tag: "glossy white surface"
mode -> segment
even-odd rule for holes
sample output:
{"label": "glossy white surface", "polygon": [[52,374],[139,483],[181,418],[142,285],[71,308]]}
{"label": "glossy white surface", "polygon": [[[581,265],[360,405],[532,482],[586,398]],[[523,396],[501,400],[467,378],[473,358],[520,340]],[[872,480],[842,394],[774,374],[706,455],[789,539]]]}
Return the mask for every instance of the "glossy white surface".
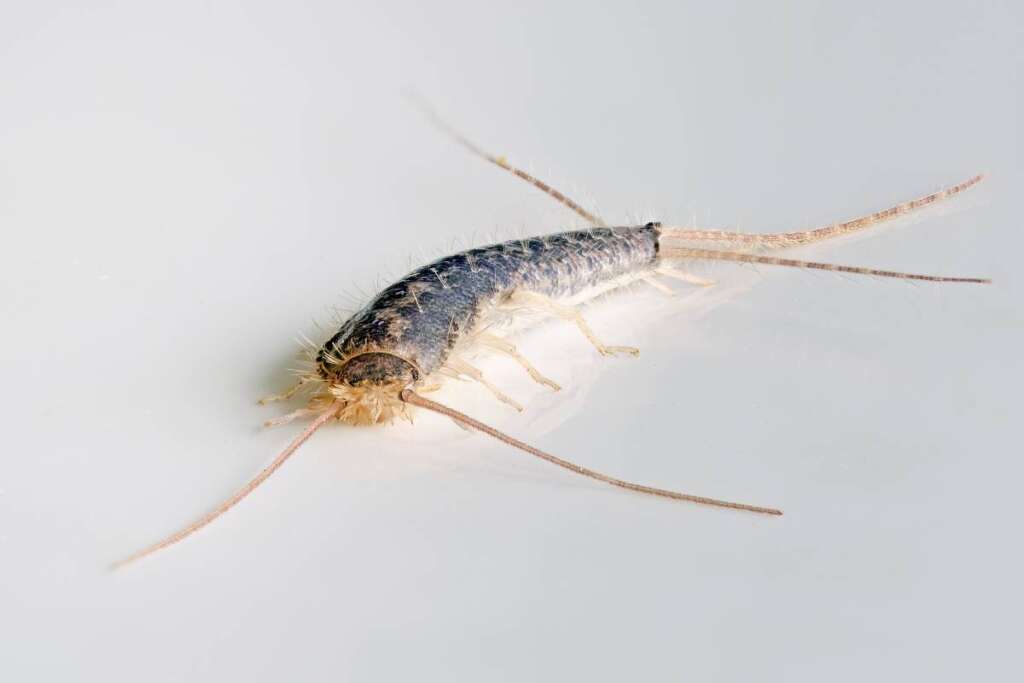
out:
{"label": "glossy white surface", "polygon": [[[1014,680],[1021,603],[1019,526],[1021,341],[1021,10],[1013,4],[776,4],[567,6],[396,5],[125,3],[86,9],[43,2],[0,8],[0,250],[4,436],[0,476],[0,679],[14,681],[640,680]],[[772,232],[860,215],[988,170],[992,178],[966,198],[868,238],[799,251],[808,258],[918,272],[993,277],[993,286],[928,285],[716,264],[696,269],[722,283],[705,294],[681,287],[678,301],[619,302],[595,312],[595,326],[610,342],[640,345],[641,358],[602,361],[570,331],[552,329],[523,343],[539,366],[566,386],[565,396],[545,396],[516,374],[505,387],[530,400],[526,415],[509,415],[480,389],[452,393],[453,403],[555,453],[627,479],[784,508],[779,520],[648,499],[586,481],[426,415],[411,429],[324,429],[260,491],[199,536],[118,574],[108,563],[178,528],[241,486],[299,430],[258,428],[279,410],[256,406],[255,398],[285,388],[296,334],[424,259],[476,242],[573,226],[573,216],[532,189],[468,155],[430,127],[400,95],[407,86],[426,95],[474,140],[531,168],[614,221],[653,219]]]}

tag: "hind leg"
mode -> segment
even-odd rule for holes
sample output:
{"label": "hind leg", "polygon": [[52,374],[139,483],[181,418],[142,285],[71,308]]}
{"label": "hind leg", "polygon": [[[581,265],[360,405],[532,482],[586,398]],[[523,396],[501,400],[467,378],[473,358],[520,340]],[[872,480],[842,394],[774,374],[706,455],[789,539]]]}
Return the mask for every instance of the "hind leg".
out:
{"label": "hind leg", "polygon": [[465,376],[479,383],[489,390],[497,399],[513,408],[519,412],[523,412],[523,406],[503,392],[485,378],[482,372],[477,368],[458,358],[449,357],[442,369],[447,371],[451,375],[456,377]]}
{"label": "hind leg", "polygon": [[654,272],[669,277],[691,284],[699,286],[710,286],[716,284],[715,281],[707,279],[682,271],[677,270],[666,266],[661,266]]}
{"label": "hind leg", "polygon": [[516,291],[509,300],[513,305],[544,312],[576,325],[579,329],[601,354],[607,356],[623,353],[638,356],[640,351],[636,347],[607,345],[599,340],[580,312],[574,308],[563,305],[543,295],[534,292],[524,291]]}
{"label": "hind leg", "polygon": [[667,296],[675,296],[676,292],[670,287],[659,281],[653,274],[642,276],[641,280],[653,288],[666,295]]}
{"label": "hind leg", "polygon": [[516,360],[530,375],[532,379],[539,383],[549,387],[554,391],[558,391],[562,388],[557,383],[541,374],[525,357],[521,355],[515,345],[500,337],[489,333],[482,333],[477,336],[478,341],[484,345]]}

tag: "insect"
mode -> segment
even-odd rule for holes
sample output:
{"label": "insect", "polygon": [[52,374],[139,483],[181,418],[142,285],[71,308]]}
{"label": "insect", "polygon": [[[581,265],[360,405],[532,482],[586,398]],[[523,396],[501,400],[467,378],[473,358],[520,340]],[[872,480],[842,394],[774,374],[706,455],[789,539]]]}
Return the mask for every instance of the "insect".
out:
{"label": "insect", "polygon": [[592,330],[575,303],[640,280],[664,289],[659,277],[672,277],[694,284],[713,284],[677,268],[688,261],[715,260],[830,271],[908,280],[957,283],[989,283],[987,279],[913,274],[764,255],[764,251],[804,245],[857,232],[961,193],[983,180],[981,174],[949,188],[865,216],[805,231],[770,234],[757,234],[667,226],[659,223],[612,227],[555,188],[479,147],[427,110],[434,123],[475,155],[520,178],[582,217],[591,228],[499,243],[463,251],[425,265],[379,292],[367,305],[343,322],[327,341],[310,349],[307,369],[293,388],[260,402],[291,399],[302,391],[311,395],[306,406],[267,424],[280,424],[311,416],[312,422],[267,467],[228,500],[187,527],[116,564],[121,566],[181,541],[225,513],[271,476],[312,434],[330,421],[366,425],[408,419],[413,408],[435,412],[520,450],[581,475],[636,492],[702,504],[780,516],[781,510],[687,494],[625,481],[578,465],[536,448],[454,409],[423,396],[446,378],[466,378],[485,386],[497,399],[517,409],[522,408],[465,359],[465,350],[481,346],[514,359],[533,380],[557,391],[560,386],[542,374],[511,342],[489,331],[494,315],[523,310],[550,316],[575,326],[602,356],[639,354],[635,348],[605,344]]}

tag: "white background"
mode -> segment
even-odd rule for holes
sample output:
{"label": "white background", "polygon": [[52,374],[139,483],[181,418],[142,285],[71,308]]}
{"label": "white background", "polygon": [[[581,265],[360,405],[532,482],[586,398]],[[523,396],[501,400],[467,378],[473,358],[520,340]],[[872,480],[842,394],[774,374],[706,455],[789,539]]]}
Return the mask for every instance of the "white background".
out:
{"label": "white background", "polygon": [[[3,439],[0,454],[0,678],[11,681],[638,680],[1014,679],[1019,673],[1021,445],[1017,425],[1021,379],[1021,12],[1017,3],[761,3],[537,4],[125,3],[4,3],[0,13],[0,293]],[[866,238],[795,252],[831,262],[995,279],[993,286],[931,285],[727,265],[693,268],[721,283],[704,294],[681,285],[670,306],[642,291],[592,314],[607,342],[640,345],[640,359],[600,360],[581,339],[553,325],[523,342],[539,366],[567,386],[562,395],[546,395],[509,371],[507,388],[529,404],[525,415],[512,415],[472,386],[447,394],[452,403],[564,457],[641,482],[784,508],[776,519],[649,499],[587,481],[427,415],[413,428],[325,428],[264,487],[213,526],[177,547],[113,574],[108,563],[180,527],[243,485],[300,429],[260,430],[262,419],[282,413],[253,399],[287,387],[295,336],[419,262],[471,243],[579,225],[565,209],[445,140],[401,95],[414,88],[480,143],[531,168],[618,223],[651,218],[762,231],[802,228],[882,208],[987,170],[991,179],[967,197]]]}

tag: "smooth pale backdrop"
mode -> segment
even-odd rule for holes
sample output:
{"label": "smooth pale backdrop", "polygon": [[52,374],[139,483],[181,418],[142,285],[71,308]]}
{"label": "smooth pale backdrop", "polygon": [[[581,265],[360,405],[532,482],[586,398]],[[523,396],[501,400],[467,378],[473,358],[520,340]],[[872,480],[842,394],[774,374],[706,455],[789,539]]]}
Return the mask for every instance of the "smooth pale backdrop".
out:
{"label": "smooth pale backdrop", "polygon": [[[1019,3],[427,3],[33,3],[0,7],[0,304],[4,429],[0,473],[0,678],[11,681],[418,680],[812,680],[1016,678],[1021,604],[1019,384],[1022,334],[1020,256],[1022,14]],[[507,367],[494,369],[529,406],[517,417],[471,386],[449,393],[450,401],[556,453],[631,480],[785,508],[784,518],[765,518],[645,498],[589,482],[426,415],[411,429],[325,429],[259,492],[199,536],[120,573],[107,564],[200,515],[246,481],[299,430],[258,428],[281,409],[255,406],[255,398],[287,387],[295,336],[425,259],[480,241],[569,228],[579,221],[533,189],[482,163],[432,129],[401,93],[419,91],[473,138],[537,172],[617,223],[651,219],[762,231],[798,228],[865,213],[986,171],[992,178],[966,198],[866,238],[798,251],[803,257],[920,272],[994,277],[993,286],[931,285],[727,265],[694,267],[722,284],[703,293],[682,285],[669,303],[641,290],[592,314],[608,342],[640,345],[640,359],[600,360],[573,332],[549,325],[522,342],[539,366],[567,386],[563,395],[546,395]]]}

